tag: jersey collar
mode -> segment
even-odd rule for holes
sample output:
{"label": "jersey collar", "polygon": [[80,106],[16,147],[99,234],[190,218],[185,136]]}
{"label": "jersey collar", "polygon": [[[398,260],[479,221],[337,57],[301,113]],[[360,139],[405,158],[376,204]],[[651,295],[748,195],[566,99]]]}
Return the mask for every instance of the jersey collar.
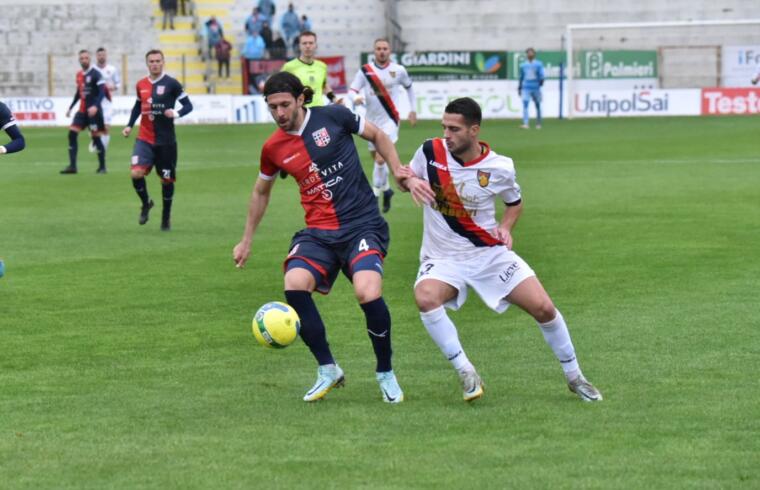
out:
{"label": "jersey collar", "polygon": [[165,74],[163,71],[160,76],[154,80],[149,77],[151,76],[148,76],[148,81],[149,79],[150,83],[154,84],[160,81],[165,75]]}
{"label": "jersey collar", "polygon": [[481,154],[473,160],[467,162],[463,162],[452,154],[452,157],[456,162],[465,167],[467,167],[478,164],[486,158],[490,153],[490,146],[485,142],[479,141],[481,148]]}
{"label": "jersey collar", "polygon": [[304,108],[306,109],[306,113],[304,117],[304,120],[302,124],[297,131],[288,131],[287,134],[299,136],[301,136],[310,119],[311,111],[309,108]]}

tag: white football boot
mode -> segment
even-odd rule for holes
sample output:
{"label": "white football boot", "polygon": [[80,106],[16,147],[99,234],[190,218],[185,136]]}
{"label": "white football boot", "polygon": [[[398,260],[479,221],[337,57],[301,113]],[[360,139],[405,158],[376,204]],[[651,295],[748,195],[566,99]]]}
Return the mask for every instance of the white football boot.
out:
{"label": "white football boot", "polygon": [[316,381],[312,388],[307,392],[303,398],[304,401],[309,402],[317,401],[321,399],[334,387],[341,387],[345,385],[344,371],[336,364],[328,364],[318,366],[318,376]]}

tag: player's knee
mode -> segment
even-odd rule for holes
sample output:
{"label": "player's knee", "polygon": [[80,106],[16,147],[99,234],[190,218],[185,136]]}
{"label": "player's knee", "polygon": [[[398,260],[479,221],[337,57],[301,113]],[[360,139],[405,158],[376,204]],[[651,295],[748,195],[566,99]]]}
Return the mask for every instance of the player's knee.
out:
{"label": "player's knee", "polygon": [[443,303],[438,296],[431,289],[427,288],[422,284],[415,289],[415,302],[420,312],[427,312],[433,310],[441,306]]}
{"label": "player's knee", "polygon": [[141,168],[132,168],[131,171],[131,178],[133,179],[137,179],[144,178],[145,176],[145,170]]}
{"label": "player's knee", "polygon": [[530,313],[538,323],[544,323],[551,322],[556,316],[557,312],[556,308],[550,298],[547,296],[540,302],[534,307]]}

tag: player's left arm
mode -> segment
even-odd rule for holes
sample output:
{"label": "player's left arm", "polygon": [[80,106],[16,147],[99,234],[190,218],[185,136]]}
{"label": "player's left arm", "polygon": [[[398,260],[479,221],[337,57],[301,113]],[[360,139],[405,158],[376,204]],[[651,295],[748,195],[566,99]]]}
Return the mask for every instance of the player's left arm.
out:
{"label": "player's left arm", "polygon": [[402,83],[406,91],[409,103],[410,111],[408,117],[409,122],[413,126],[415,126],[417,121],[417,115],[416,110],[417,104],[412,82],[411,78],[405,68],[403,71],[403,77]]}
{"label": "player's left arm", "polygon": [[93,105],[87,108],[87,111],[90,116],[94,116],[98,111],[104,98],[106,97],[106,81],[98,71],[99,78],[96,83],[97,89],[97,94]]}
{"label": "player's left arm", "polygon": [[516,223],[522,212],[522,199],[520,187],[516,181],[516,176],[513,166],[506,173],[500,181],[498,185],[502,188],[499,194],[506,206],[503,216],[495,232],[497,238],[504,243],[511,250],[513,241],[512,236],[512,231]]}
{"label": "player's left arm", "polygon": [[545,77],[545,73],[543,63],[539,61],[538,66],[537,74],[539,82],[539,86],[542,87],[544,83]]}
{"label": "player's left arm", "polygon": [[328,99],[331,103],[336,104],[343,105],[343,99],[337,97],[332,88],[328,83],[328,78],[327,69],[325,66],[325,73],[323,85],[323,92]]}
{"label": "player's left arm", "polygon": [[358,134],[364,139],[371,142],[375,147],[377,151],[389,165],[399,187],[404,191],[409,190],[401,183],[407,176],[408,169],[404,170],[401,163],[395,146],[388,136],[374,124],[362,119],[363,123],[363,130]]}
{"label": "player's left arm", "polygon": [[164,115],[169,118],[179,118],[185,116],[193,110],[193,106],[190,100],[188,95],[184,92],[182,86],[177,82],[174,89],[176,96],[176,100],[181,104],[181,108],[178,111],[172,108],[165,110]]}

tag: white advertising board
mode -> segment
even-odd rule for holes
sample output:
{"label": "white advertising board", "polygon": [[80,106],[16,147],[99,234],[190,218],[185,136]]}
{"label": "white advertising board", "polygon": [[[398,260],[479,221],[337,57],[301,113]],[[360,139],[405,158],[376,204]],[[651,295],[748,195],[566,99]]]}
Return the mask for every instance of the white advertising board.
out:
{"label": "white advertising board", "polygon": [[760,45],[747,45],[743,46],[723,46],[721,55],[722,73],[722,86],[727,87],[750,87],[752,78],[760,72]]}

